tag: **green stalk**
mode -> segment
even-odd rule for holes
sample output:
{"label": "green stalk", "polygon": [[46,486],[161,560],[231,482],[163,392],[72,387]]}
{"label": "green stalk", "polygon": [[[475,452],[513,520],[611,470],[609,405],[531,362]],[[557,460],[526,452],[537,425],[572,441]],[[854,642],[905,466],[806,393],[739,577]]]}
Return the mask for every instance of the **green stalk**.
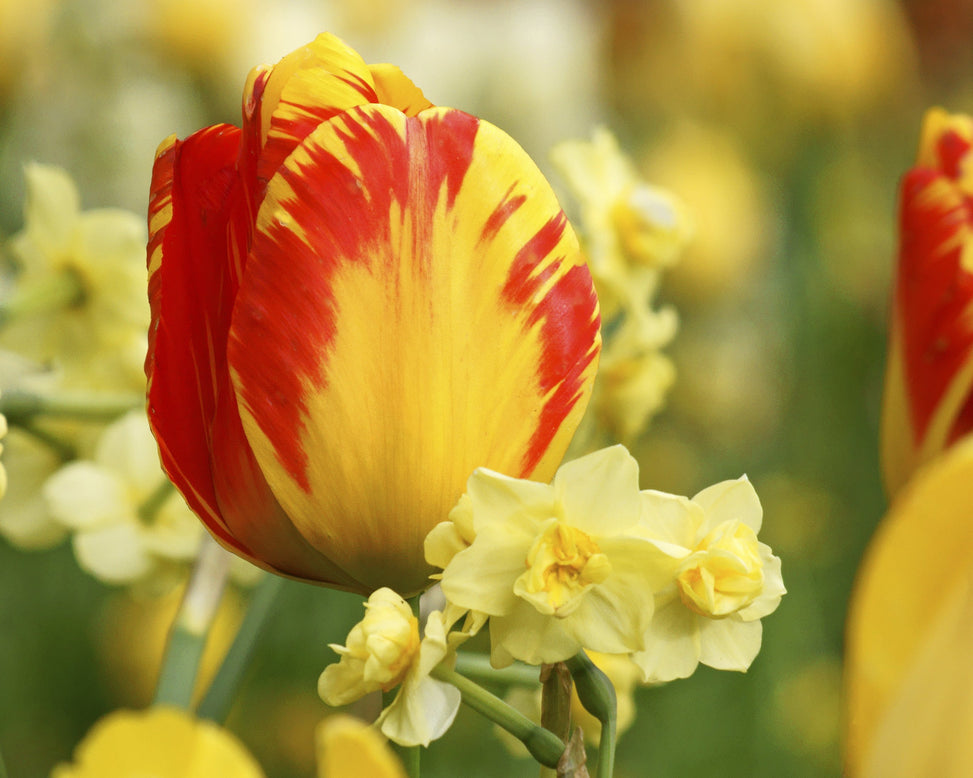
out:
{"label": "green stalk", "polygon": [[455,668],[459,673],[476,680],[504,685],[537,687],[540,683],[538,667],[516,663],[504,668],[497,669],[492,667],[488,654],[479,653],[458,653]]}
{"label": "green stalk", "polygon": [[565,662],[574,680],[579,699],[584,707],[601,722],[601,730],[596,778],[612,778],[614,766],[616,730],[617,703],[615,689],[605,673],[598,668],[583,651]]}
{"label": "green stalk", "polygon": [[199,664],[216,611],[221,600],[227,575],[230,556],[207,534],[201,545],[192,574],[172,627],[153,703],[173,705],[187,710],[191,708],[193,691]]}
{"label": "green stalk", "polygon": [[242,623],[214,679],[198,707],[197,716],[221,723],[226,719],[239,686],[257,646],[258,638],[285,584],[285,579],[273,574],[266,574],[255,588]]}
{"label": "green stalk", "polygon": [[22,424],[33,417],[42,415],[48,417],[69,418],[84,421],[111,421],[129,411],[144,407],[145,403],[144,395],[135,393],[69,392],[61,392],[51,395],[38,394],[19,390],[10,390],[0,395],[0,412],[6,416],[11,424]]}
{"label": "green stalk", "polygon": [[453,685],[460,691],[463,703],[503,728],[522,741],[533,757],[540,763],[548,767],[556,767],[564,750],[564,743],[554,734],[533,722],[499,698],[443,664],[439,664],[432,672],[430,676]]}

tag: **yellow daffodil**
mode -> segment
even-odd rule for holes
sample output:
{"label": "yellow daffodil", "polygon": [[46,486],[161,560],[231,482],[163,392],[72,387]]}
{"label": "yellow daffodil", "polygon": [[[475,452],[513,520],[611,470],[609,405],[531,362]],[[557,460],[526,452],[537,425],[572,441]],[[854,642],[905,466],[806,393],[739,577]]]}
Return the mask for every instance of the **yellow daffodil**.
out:
{"label": "yellow daffodil", "polygon": [[43,484],[62,465],[62,461],[54,451],[28,434],[14,427],[5,435],[2,452],[3,462],[1,466],[5,472],[6,492],[0,510],[0,534],[13,545],[25,549],[43,549],[51,547],[62,541],[67,533],[66,527],[52,517],[43,496]]}
{"label": "yellow daffodil", "polygon": [[341,657],[338,663],[327,667],[319,679],[319,694],[326,703],[333,706],[348,704],[374,691],[389,691],[397,686],[401,687],[392,703],[384,709],[379,719],[381,730],[389,739],[406,746],[425,745],[443,735],[452,723],[460,703],[460,692],[451,685],[431,678],[429,673],[448,656],[447,627],[441,612],[435,610],[426,621],[424,636],[420,637],[418,620],[404,599],[388,588],[382,588],[373,593],[367,601],[365,618],[351,630],[344,645],[330,645]]}
{"label": "yellow daffodil", "polygon": [[194,558],[202,536],[202,528],[176,491],[166,491],[166,481],[159,465],[156,447],[143,412],[133,411],[107,427],[98,442],[92,460],[75,460],[55,472],[45,483],[43,493],[50,515],[73,534],[72,541],[79,564],[96,577],[111,583],[128,583],[144,579],[153,574],[169,572],[173,563],[184,563]]}
{"label": "yellow daffodil", "polygon": [[489,616],[493,663],[499,667],[517,659],[533,664],[563,661],[584,648],[610,653],[626,653],[642,649],[653,612],[654,594],[669,574],[667,556],[641,535],[637,463],[623,447],[615,445],[561,466],[550,485],[479,469],[468,479],[466,496],[450,516],[453,527],[437,527],[426,539],[427,560],[445,566],[441,578],[442,590],[450,604]]}
{"label": "yellow daffodil", "polygon": [[73,763],[57,765],[52,773],[52,778],[132,778],[139,775],[163,778],[263,778],[264,773],[254,759],[231,733],[208,721],[197,720],[184,711],[163,707],[156,707],[143,711],[116,711],[100,719],[76,749]]}
{"label": "yellow daffodil", "polygon": [[145,228],[139,216],[118,209],[98,209],[81,212],[78,189],[67,173],[59,168],[33,164],[25,170],[27,192],[24,229],[11,239],[10,249],[20,268],[13,294],[55,299],[56,304],[39,304],[39,312],[23,314],[3,328],[3,341],[29,358],[52,363],[60,370],[63,385],[88,389],[141,390],[144,386],[143,366],[150,309],[144,298],[144,258]]}
{"label": "yellow daffodil", "polygon": [[351,716],[336,714],[325,719],[318,727],[316,733],[318,760],[318,778],[407,778],[403,767],[385,741],[374,728]]}
{"label": "yellow daffodil", "polygon": [[642,492],[647,532],[655,544],[677,562],[671,582],[658,593],[647,647],[632,656],[643,672],[645,682],[661,682],[689,676],[700,662],[717,669],[746,671],[760,649],[762,633],[761,619],[776,609],[785,591],[780,571],[780,561],[757,537],[762,521],[762,511],[758,497],[746,477],[713,485],[690,499],[652,491]]}

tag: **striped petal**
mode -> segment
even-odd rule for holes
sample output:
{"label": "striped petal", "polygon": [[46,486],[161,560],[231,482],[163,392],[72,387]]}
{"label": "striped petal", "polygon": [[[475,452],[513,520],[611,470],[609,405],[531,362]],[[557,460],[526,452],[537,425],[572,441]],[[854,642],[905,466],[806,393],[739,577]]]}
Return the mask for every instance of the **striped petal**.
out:
{"label": "striped petal", "polygon": [[597,299],[575,237],[546,182],[521,148],[500,130],[459,111],[433,108],[411,118],[385,105],[359,106],[318,126],[289,157],[268,186],[233,317],[228,354],[246,435],[275,495],[305,539],[370,588],[388,585],[405,594],[424,588],[430,569],[423,559],[423,539],[456,502],[470,473],[479,465],[518,477],[550,480],[586,405],[600,344]]}
{"label": "striped petal", "polygon": [[231,313],[242,268],[242,237],[246,231],[241,185],[235,169],[241,131],[222,124],[201,131],[180,142],[171,137],[160,146],[154,168],[149,218],[149,293],[152,315],[147,362],[149,419],[158,442],[164,469],[197,515],[223,545],[262,567],[349,587],[355,584],[307,545],[279,507],[258,468],[243,432],[229,380],[225,352]]}
{"label": "striped petal", "polygon": [[883,471],[888,491],[893,494],[908,478],[914,468],[973,429],[973,210],[970,199],[973,194],[973,120],[933,110],[926,115],[918,163],[905,177],[901,188],[899,264],[895,288],[882,424]]}
{"label": "striped petal", "polygon": [[255,172],[258,185],[254,195],[260,198],[267,183],[294,148],[322,122],[350,108],[367,103],[387,103],[411,115],[431,106],[419,89],[392,65],[368,66],[356,52],[332,34],[324,33],[307,45],[294,51],[272,67],[260,66],[250,73],[244,95],[245,133],[252,148],[251,153],[257,158]]}

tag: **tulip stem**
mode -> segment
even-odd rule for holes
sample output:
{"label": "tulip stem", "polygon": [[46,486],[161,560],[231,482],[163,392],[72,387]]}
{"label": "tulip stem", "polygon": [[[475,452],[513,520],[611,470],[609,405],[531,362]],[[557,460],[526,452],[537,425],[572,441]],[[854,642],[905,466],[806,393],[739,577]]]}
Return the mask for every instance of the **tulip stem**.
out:
{"label": "tulip stem", "polygon": [[230,555],[207,534],[200,546],[193,570],[171,630],[153,703],[174,705],[186,710],[191,709],[194,687],[199,664],[213,620],[222,597],[229,567]]}
{"label": "tulip stem", "polygon": [[518,663],[504,668],[496,669],[491,666],[489,656],[481,653],[458,653],[455,667],[458,672],[479,681],[504,685],[536,687],[540,684],[538,668]]}
{"label": "tulip stem", "polygon": [[144,407],[145,399],[143,395],[134,393],[65,392],[49,395],[28,392],[20,390],[12,390],[3,393],[0,397],[0,413],[3,413],[11,424],[22,426],[33,417],[40,416],[67,418],[84,421],[111,421],[129,411]]}
{"label": "tulip stem", "polygon": [[266,574],[255,588],[242,623],[213,681],[198,708],[197,716],[221,723],[226,719],[239,686],[257,646],[257,639],[270,614],[274,612],[274,606],[285,585],[285,579],[273,574]]}
{"label": "tulip stem", "polygon": [[481,687],[471,680],[460,675],[450,668],[441,663],[432,672],[430,676],[453,685],[461,692],[463,703],[500,726],[523,742],[533,757],[540,763],[548,767],[556,767],[565,749],[565,744],[553,733],[536,724],[499,698]]}
{"label": "tulip stem", "polygon": [[598,668],[584,652],[581,651],[565,663],[573,678],[580,702],[601,724],[597,770],[595,774],[596,778],[612,778],[614,765],[616,732],[617,701],[614,687],[605,673]]}

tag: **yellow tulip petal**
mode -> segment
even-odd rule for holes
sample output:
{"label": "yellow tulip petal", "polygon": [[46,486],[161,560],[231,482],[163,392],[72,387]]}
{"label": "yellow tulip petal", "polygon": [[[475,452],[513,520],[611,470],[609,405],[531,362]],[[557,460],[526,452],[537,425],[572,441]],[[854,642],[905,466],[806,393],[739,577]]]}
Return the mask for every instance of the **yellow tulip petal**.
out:
{"label": "yellow tulip petal", "polygon": [[288,516],[311,544],[368,586],[391,585],[405,594],[424,588],[431,570],[422,558],[422,539],[454,506],[470,473],[478,466],[543,481],[552,476],[587,402],[600,344],[597,301],[576,240],[549,187],[522,149],[499,129],[458,111],[432,108],[412,118],[384,105],[356,107],[319,126],[291,155],[268,187],[231,326],[229,358],[246,433],[262,470]]}
{"label": "yellow tulip petal", "polygon": [[970,482],[973,471],[973,437],[962,440],[919,470],[898,494],[868,550],[859,572],[851,603],[846,640],[846,669],[848,708],[847,764],[854,775],[871,749],[879,724],[905,687],[907,677],[915,670],[922,648],[942,617],[951,593],[968,582],[973,563],[973,534],[970,530],[970,519],[973,509]]}

